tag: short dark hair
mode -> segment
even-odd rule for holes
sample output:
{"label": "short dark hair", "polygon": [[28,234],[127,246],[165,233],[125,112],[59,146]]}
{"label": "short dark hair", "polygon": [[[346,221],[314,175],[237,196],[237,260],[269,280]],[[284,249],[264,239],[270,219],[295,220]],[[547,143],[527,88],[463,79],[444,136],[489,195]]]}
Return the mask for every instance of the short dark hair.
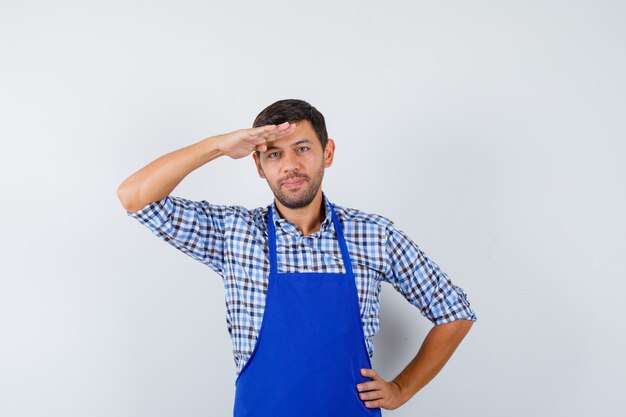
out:
{"label": "short dark hair", "polygon": [[274,102],[261,111],[255,119],[252,127],[256,127],[273,124],[280,124],[286,122],[295,122],[303,120],[308,120],[311,124],[324,150],[328,140],[328,136],[324,116],[317,109],[307,102],[299,99],[285,99]]}

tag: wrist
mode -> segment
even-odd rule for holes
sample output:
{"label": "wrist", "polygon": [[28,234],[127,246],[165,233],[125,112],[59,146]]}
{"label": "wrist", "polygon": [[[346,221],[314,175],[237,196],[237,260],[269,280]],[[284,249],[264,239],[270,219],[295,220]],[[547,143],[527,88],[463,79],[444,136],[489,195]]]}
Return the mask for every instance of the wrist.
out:
{"label": "wrist", "polygon": [[223,144],[223,139],[224,135],[216,135],[207,138],[201,141],[202,147],[204,151],[205,156],[209,161],[225,154],[222,146]]}
{"label": "wrist", "polygon": [[403,404],[409,400],[412,396],[412,394],[408,392],[407,387],[403,385],[403,383],[395,379],[390,382],[396,386],[399,394],[399,396]]}

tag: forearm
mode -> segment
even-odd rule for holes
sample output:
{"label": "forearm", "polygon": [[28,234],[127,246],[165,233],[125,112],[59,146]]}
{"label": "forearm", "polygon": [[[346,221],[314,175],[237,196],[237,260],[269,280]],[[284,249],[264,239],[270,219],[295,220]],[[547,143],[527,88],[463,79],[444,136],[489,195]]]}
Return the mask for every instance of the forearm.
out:
{"label": "forearm", "polygon": [[473,324],[473,321],[460,319],[449,323],[434,326],[427,335],[422,344],[417,354],[405,368],[393,381],[399,386],[404,402],[409,400],[421,389],[436,376],[450,358]]}
{"label": "forearm", "polygon": [[117,189],[117,195],[125,209],[129,212],[135,212],[152,202],[160,200],[169,195],[176,186],[191,172],[223,154],[219,147],[221,135],[205,138],[196,143],[161,156],[127,178]]}

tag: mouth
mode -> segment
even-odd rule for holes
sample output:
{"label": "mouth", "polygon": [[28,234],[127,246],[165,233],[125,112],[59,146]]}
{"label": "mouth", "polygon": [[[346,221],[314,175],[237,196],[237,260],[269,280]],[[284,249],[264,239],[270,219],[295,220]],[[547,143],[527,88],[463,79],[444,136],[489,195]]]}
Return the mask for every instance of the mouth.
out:
{"label": "mouth", "polygon": [[286,188],[296,188],[302,185],[306,180],[303,178],[295,178],[282,182],[284,183],[280,184]]}

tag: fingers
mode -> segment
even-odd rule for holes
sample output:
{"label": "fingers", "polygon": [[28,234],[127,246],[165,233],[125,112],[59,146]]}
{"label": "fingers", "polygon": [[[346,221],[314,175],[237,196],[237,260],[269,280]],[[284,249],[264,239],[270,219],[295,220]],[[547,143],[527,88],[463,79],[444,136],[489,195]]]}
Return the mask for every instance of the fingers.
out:
{"label": "fingers", "polygon": [[251,129],[248,133],[251,137],[257,137],[262,138],[266,140],[274,140],[279,137],[283,136],[292,132],[295,128],[296,124],[294,123],[285,122],[277,125],[267,125]]}
{"label": "fingers", "polygon": [[378,375],[376,371],[374,369],[362,368],[361,370],[361,374],[374,380],[381,379]]}
{"label": "fingers", "polygon": [[279,128],[274,131],[271,131],[265,135],[266,140],[269,141],[275,140],[279,138],[287,135],[291,133],[295,130],[295,124],[288,124],[290,125],[285,125],[285,127],[283,128]]}
{"label": "fingers", "polygon": [[360,390],[359,397],[364,400],[371,400],[376,399],[383,398],[385,391],[383,386],[379,385],[374,386],[370,385],[369,387],[365,387],[364,389]]}
{"label": "fingers", "polygon": [[362,368],[361,370],[361,374],[372,379],[372,381],[365,382],[357,384],[357,390],[360,392],[359,397],[363,400],[373,400],[383,398],[385,385],[385,381],[379,377],[376,371],[372,369]]}
{"label": "fingers", "polygon": [[358,395],[366,408],[377,408],[394,409],[399,407],[407,400],[403,398],[400,385],[394,381],[388,382],[379,376],[374,369],[361,368],[361,375],[371,378],[371,381],[362,382],[356,385]]}
{"label": "fingers", "polygon": [[259,136],[266,136],[280,132],[285,130],[285,126],[281,125],[267,125],[259,127],[250,129],[248,132],[249,135],[254,137]]}
{"label": "fingers", "polygon": [[390,390],[389,383],[380,377],[374,369],[361,368],[361,373],[362,375],[370,378],[372,380],[357,384],[357,389],[359,397],[367,408],[377,408],[389,406],[393,400],[394,393]]}
{"label": "fingers", "polygon": [[384,405],[383,400],[376,400],[372,401],[365,401],[364,403],[367,408],[380,408],[384,407]]}
{"label": "fingers", "polygon": [[357,390],[360,391],[368,391],[376,389],[380,389],[382,385],[380,381],[371,381],[367,382],[361,383],[357,385]]}
{"label": "fingers", "polygon": [[268,148],[267,143],[289,134],[295,131],[296,123],[285,122],[277,125],[267,125],[255,128],[245,129],[240,137],[241,140],[251,145],[254,150],[261,152],[265,152]]}
{"label": "fingers", "polygon": [[385,387],[379,386],[381,382],[377,381],[370,384],[379,384],[375,386],[371,385],[368,386],[372,387],[370,391],[364,392],[359,392],[359,397],[364,403],[367,408],[372,408],[381,407],[384,403],[384,402],[388,401],[390,396],[388,391],[383,388]]}

